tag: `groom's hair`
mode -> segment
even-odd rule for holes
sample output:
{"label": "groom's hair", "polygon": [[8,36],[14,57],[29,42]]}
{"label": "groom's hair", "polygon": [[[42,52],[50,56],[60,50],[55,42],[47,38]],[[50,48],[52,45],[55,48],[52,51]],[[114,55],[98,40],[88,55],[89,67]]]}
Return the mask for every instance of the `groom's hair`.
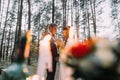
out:
{"label": "groom's hair", "polygon": [[53,23],[52,23],[49,25],[49,29],[55,27],[57,27],[57,25]]}

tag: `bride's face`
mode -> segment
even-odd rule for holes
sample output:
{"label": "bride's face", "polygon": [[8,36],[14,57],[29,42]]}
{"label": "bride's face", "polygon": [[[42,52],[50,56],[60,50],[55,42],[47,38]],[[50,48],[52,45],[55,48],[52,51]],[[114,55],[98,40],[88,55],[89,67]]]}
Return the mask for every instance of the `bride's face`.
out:
{"label": "bride's face", "polygon": [[63,30],[63,36],[66,38],[70,37],[69,36],[69,31],[70,30],[67,29]]}

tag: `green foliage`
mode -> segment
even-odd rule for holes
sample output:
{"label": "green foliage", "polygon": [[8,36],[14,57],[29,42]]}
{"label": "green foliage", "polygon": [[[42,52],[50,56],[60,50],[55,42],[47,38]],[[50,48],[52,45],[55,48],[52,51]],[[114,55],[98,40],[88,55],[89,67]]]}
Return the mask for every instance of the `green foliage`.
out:
{"label": "green foliage", "polygon": [[77,1],[78,0],[74,0],[73,3],[74,6],[77,7],[79,6],[79,0]]}
{"label": "green foliage", "polygon": [[38,11],[35,12],[37,13],[33,15],[33,22],[35,27],[33,28],[35,32],[36,30],[37,32],[43,30],[46,25],[50,23],[49,22],[51,19],[51,15],[50,17],[51,11],[51,6],[52,4],[50,0],[48,3],[47,3],[43,1],[41,1],[38,3],[43,5],[39,7]]}
{"label": "green foliage", "polygon": [[112,3],[117,4],[119,0],[112,0]]}
{"label": "green foliage", "polygon": [[38,54],[38,43],[36,42],[32,42],[31,47],[31,53]]}
{"label": "green foliage", "polygon": [[41,0],[34,0],[35,3],[41,2]]}
{"label": "green foliage", "polygon": [[82,9],[84,9],[84,0],[81,0],[80,3],[81,10]]}

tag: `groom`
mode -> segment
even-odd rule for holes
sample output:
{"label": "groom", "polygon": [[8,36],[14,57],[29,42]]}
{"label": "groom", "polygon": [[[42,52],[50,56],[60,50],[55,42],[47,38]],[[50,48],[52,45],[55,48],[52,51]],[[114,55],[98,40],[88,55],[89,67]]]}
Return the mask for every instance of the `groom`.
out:
{"label": "groom", "polygon": [[57,45],[55,37],[55,35],[57,31],[57,25],[52,23],[52,24],[49,25],[49,30],[48,34],[50,34],[52,38],[51,41],[50,48],[51,46],[52,59],[52,72],[49,72],[47,69],[47,76],[46,80],[54,80],[56,69],[56,64],[58,60],[59,54],[58,56],[57,49]]}

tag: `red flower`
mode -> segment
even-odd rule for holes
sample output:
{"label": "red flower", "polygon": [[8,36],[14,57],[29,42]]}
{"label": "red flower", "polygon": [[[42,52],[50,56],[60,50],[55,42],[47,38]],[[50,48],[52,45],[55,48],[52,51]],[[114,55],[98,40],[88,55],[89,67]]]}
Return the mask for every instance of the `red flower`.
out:
{"label": "red flower", "polygon": [[72,56],[78,58],[83,57],[90,53],[91,49],[92,49],[93,45],[92,41],[88,40],[86,41],[82,42],[84,43],[79,43],[74,46],[70,49],[70,52]]}

